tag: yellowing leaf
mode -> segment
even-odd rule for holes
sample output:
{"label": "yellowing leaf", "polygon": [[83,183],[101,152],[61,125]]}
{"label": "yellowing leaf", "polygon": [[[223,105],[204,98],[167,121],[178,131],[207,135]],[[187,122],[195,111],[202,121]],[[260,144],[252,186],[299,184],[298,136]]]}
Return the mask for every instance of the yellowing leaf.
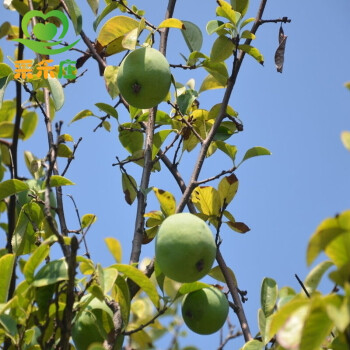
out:
{"label": "yellowing leaf", "polygon": [[119,94],[119,90],[117,84],[117,75],[118,69],[119,67],[108,65],[104,70],[104,77],[107,90],[112,99],[116,98]]}
{"label": "yellowing leaf", "polygon": [[159,189],[153,186],[153,190],[160,204],[162,212],[163,212],[165,216],[171,216],[169,215],[175,214],[176,207],[176,203],[175,198],[170,192]]}
{"label": "yellowing leaf", "polygon": [[102,48],[106,48],[106,55],[110,55],[126,50],[122,45],[123,37],[128,33],[139,26],[139,22],[132,18],[124,16],[117,16],[108,20],[101,28],[97,38],[98,45]]}
{"label": "yellowing leaf", "polygon": [[112,255],[116,261],[117,263],[121,263],[122,259],[122,247],[119,241],[116,239],[112,237],[109,237],[104,239],[107,246]]}
{"label": "yellowing leaf", "polygon": [[75,116],[69,123],[70,124],[78,120],[85,118],[89,116],[94,116],[94,115],[90,110],[84,109],[86,110],[81,111],[76,115]]}
{"label": "yellowing leaf", "polygon": [[203,80],[203,81],[199,90],[199,93],[209,90],[214,89],[225,88],[226,86],[226,84],[224,84],[220,83],[217,79],[210,74]]}
{"label": "yellowing leaf", "polygon": [[92,214],[85,214],[81,219],[81,228],[85,228],[92,225],[92,224],[96,222],[97,218],[96,215]]}
{"label": "yellowing leaf", "polygon": [[239,182],[235,174],[231,174],[230,176],[223,177],[218,186],[218,190],[220,197],[221,207],[223,207],[225,203],[227,206],[232,200],[236,194],[238,189],[238,186]]}
{"label": "yellowing leaf", "polygon": [[50,179],[50,186],[53,187],[63,186],[70,185],[75,185],[75,183],[74,183],[68,179],[59,175],[52,175]]}
{"label": "yellowing leaf", "polygon": [[15,255],[13,254],[6,254],[0,258],[0,266],[1,276],[2,276],[0,280],[0,303],[6,303],[7,301],[8,293],[10,286],[11,281],[13,272],[13,267],[15,259]]}
{"label": "yellowing leaf", "polygon": [[350,151],[350,131],[343,131],[341,134],[341,140],[345,148]]}
{"label": "yellowing leaf", "polygon": [[195,205],[198,210],[202,213],[209,216],[218,216],[220,212],[220,197],[219,193],[215,188],[208,186],[195,187],[191,199]]}
{"label": "yellowing leaf", "polygon": [[161,22],[161,24],[157,27],[160,28],[164,28],[168,27],[171,28],[186,29],[185,25],[184,24],[181,20],[173,18],[169,18]]}
{"label": "yellowing leaf", "polygon": [[237,12],[235,12],[231,5],[225,1],[223,0],[217,0],[217,2],[219,5],[216,10],[216,14],[229,20],[232,24],[236,25],[241,16],[241,14]]}
{"label": "yellowing leaf", "polygon": [[258,49],[249,45],[243,44],[241,45],[239,45],[238,48],[251,56],[255,59],[261,64],[263,65],[264,63],[264,58],[263,56]]}

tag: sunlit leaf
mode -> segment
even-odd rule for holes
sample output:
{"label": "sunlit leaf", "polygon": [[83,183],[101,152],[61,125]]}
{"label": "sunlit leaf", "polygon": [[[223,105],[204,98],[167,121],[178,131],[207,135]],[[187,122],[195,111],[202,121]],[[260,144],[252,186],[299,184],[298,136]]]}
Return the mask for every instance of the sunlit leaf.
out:
{"label": "sunlit leaf", "polygon": [[48,255],[50,251],[50,248],[48,244],[41,244],[30,256],[24,267],[23,272],[25,278],[28,283],[31,283],[34,279],[34,274],[35,270],[44,260]]}
{"label": "sunlit leaf", "polygon": [[[136,123],[125,123],[121,125],[119,133],[119,139],[125,149],[132,154],[140,150],[142,150],[143,146],[143,134],[140,129],[140,125]],[[136,130],[140,130],[140,131],[136,131]],[[130,128],[130,130],[127,129]]]}
{"label": "sunlit leaf", "polygon": [[193,282],[191,283],[184,283],[179,289],[175,298],[173,299],[176,299],[184,295],[201,289],[206,288],[210,288],[210,285],[207,284],[202,282]]}
{"label": "sunlit leaf", "polygon": [[341,140],[345,148],[350,151],[350,131],[345,131],[341,132]]}
{"label": "sunlit leaf", "polygon": [[73,152],[66,144],[60,143],[58,146],[57,151],[57,155],[58,157],[71,158],[73,156]]}
{"label": "sunlit leaf", "polygon": [[98,11],[99,4],[99,0],[87,0],[90,7],[94,14],[97,15]]}
{"label": "sunlit leaf", "polygon": [[117,74],[119,67],[115,66],[108,65],[104,70],[104,77],[106,85],[107,90],[112,99],[116,98],[119,94],[119,90],[117,84]]}
{"label": "sunlit leaf", "polygon": [[258,49],[249,45],[243,44],[241,45],[239,45],[238,48],[248,54],[256,60],[261,64],[263,65],[264,63],[264,58],[263,56]]}
{"label": "sunlit leaf", "polygon": [[176,207],[176,203],[175,198],[170,192],[159,189],[153,186],[153,190],[160,204],[161,209],[165,216],[169,216],[173,214],[175,214]]}
{"label": "sunlit leaf", "polygon": [[8,293],[10,286],[13,272],[13,268],[15,260],[15,255],[13,254],[6,254],[0,258],[0,269],[1,273],[0,286],[0,303],[7,303]]}
{"label": "sunlit leaf", "polygon": [[168,136],[173,130],[162,130],[154,134],[153,140],[152,151],[152,160],[155,158],[159,151],[162,145]]}
{"label": "sunlit leaf", "polygon": [[225,203],[227,206],[232,200],[236,194],[238,189],[239,182],[235,174],[231,174],[231,175],[224,177],[223,177],[218,186],[218,190],[220,198],[221,207],[223,207]]}
{"label": "sunlit leaf", "polygon": [[207,23],[206,28],[207,33],[210,35],[218,31],[223,27],[224,23],[224,22],[217,20],[212,20]]}
{"label": "sunlit leaf", "polygon": [[70,124],[78,120],[85,118],[89,116],[94,116],[94,115],[90,110],[86,109],[82,111],[81,111],[76,115],[75,116],[70,122],[69,124]]}
{"label": "sunlit leaf", "polygon": [[114,292],[112,289],[112,295],[113,295],[116,302],[118,302],[119,306],[120,306],[122,319],[124,324],[127,325],[129,321],[130,307],[130,294],[128,285],[124,278],[122,276],[118,275],[116,280]]}
{"label": "sunlit leaf", "polygon": [[267,155],[271,155],[271,152],[267,149],[263,147],[257,146],[258,147],[249,148],[251,149],[247,150],[242,160],[242,162],[250,158],[258,156]]}
{"label": "sunlit leaf", "polygon": [[129,278],[139,286],[148,296],[155,306],[157,308],[159,308],[159,296],[156,288],[149,278],[142,273],[143,272],[134,267],[129,265],[128,265],[117,264],[110,267],[115,267],[118,271],[122,273]]}
{"label": "sunlit leaf", "polygon": [[104,103],[95,103],[95,106],[100,109],[100,110],[117,119],[118,119],[118,113],[116,109],[112,106],[108,104]]}
{"label": "sunlit leaf", "polygon": [[5,198],[7,197],[15,194],[29,189],[29,187],[25,182],[15,179],[9,179],[11,180],[7,180],[0,183],[0,201]]}
{"label": "sunlit leaf", "polygon": [[215,41],[213,45],[211,50],[210,57],[211,61],[215,62],[219,62],[224,61],[233,55],[233,51],[235,50],[235,46],[232,41],[232,40],[225,36],[221,35]]}
{"label": "sunlit leaf", "polygon": [[122,259],[122,247],[119,241],[116,239],[112,237],[108,237],[104,239],[107,246],[112,255],[116,261],[117,263],[121,263]]}
{"label": "sunlit leaf", "polygon": [[97,218],[95,214],[85,214],[81,219],[81,227],[82,229],[92,225],[92,224],[96,222]]}
{"label": "sunlit leaf", "polygon": [[215,141],[215,143],[216,147],[229,156],[234,162],[235,158],[237,151],[237,147],[232,145],[230,145],[226,143],[223,141],[217,140],[219,141]]}
{"label": "sunlit leaf", "polygon": [[216,10],[217,17],[218,16],[220,16],[225,18],[229,20],[232,24],[236,25],[238,21],[241,17],[241,14],[235,11],[230,4],[223,0],[217,0],[217,2],[219,5]]}
{"label": "sunlit leaf", "polygon": [[186,29],[184,24],[181,20],[173,18],[169,18],[163,21],[162,21],[158,27],[159,28],[167,28],[165,27],[171,28]]}
{"label": "sunlit leaf", "polygon": [[220,212],[220,196],[218,191],[214,188],[210,186],[201,186],[195,188],[192,194],[191,199],[194,204],[199,211],[204,214],[210,216],[218,216]]}
{"label": "sunlit leaf", "polygon": [[250,340],[245,344],[241,350],[263,350],[265,347],[263,343],[257,340]]}
{"label": "sunlit leaf", "polygon": [[304,281],[304,285],[308,292],[311,294],[316,290],[319,284],[321,279],[325,273],[330,267],[334,265],[333,262],[329,261],[323,261],[316,266],[311,270],[307,276]]}
{"label": "sunlit leaf", "polygon": [[210,74],[203,80],[203,81],[199,90],[199,93],[209,90],[216,89],[224,88],[226,87],[226,83],[224,84],[220,83],[217,79]]}
{"label": "sunlit leaf", "polygon": [[74,183],[68,179],[59,175],[52,175],[50,179],[50,186],[53,187],[64,186],[71,185],[75,185],[75,183]]}
{"label": "sunlit leaf", "polygon": [[[227,283],[225,278],[220,267],[219,266],[215,266],[217,267],[213,267],[209,272],[208,275],[217,280],[223,283]],[[228,267],[227,266],[227,271],[231,276],[231,278],[235,285],[237,285],[237,281],[234,272]]]}

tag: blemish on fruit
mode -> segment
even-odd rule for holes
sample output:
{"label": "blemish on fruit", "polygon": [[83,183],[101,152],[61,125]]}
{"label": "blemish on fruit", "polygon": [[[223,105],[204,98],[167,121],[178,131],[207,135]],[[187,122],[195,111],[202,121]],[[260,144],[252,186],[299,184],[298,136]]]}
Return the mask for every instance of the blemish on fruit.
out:
{"label": "blemish on fruit", "polygon": [[193,316],[190,310],[187,310],[185,313],[185,314],[188,318],[192,318]]}
{"label": "blemish on fruit", "polygon": [[134,93],[138,93],[141,89],[141,84],[140,86],[137,82],[132,85],[132,89]]}
{"label": "blemish on fruit", "polygon": [[204,263],[205,265],[204,259],[200,259],[196,264],[196,268],[198,271],[202,271],[204,268]]}

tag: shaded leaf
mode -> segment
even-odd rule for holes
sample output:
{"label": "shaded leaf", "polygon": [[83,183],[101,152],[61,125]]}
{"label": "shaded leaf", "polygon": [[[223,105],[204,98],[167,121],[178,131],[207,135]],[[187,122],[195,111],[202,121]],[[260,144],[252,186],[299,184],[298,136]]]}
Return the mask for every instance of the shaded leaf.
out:
{"label": "shaded leaf", "polygon": [[284,35],[284,32],[281,24],[279,31],[279,45],[275,53],[275,64],[278,72],[282,73],[283,69],[284,59],[285,51],[287,36]]}
{"label": "shaded leaf", "polygon": [[177,104],[180,111],[183,115],[187,114],[188,109],[192,106],[192,104],[194,101],[198,96],[198,95],[197,91],[188,89],[190,90],[186,90],[185,93],[182,94],[177,97]]}
{"label": "shaded leaf", "polygon": [[41,244],[30,256],[25,265],[23,270],[23,274],[27,282],[30,283],[34,280],[34,274],[35,270],[44,260],[48,255],[50,251],[50,248],[48,244]]}
{"label": "shaded leaf", "polygon": [[60,82],[57,78],[53,78],[49,75],[47,80],[49,85],[49,87],[53,101],[55,108],[56,111],[61,109],[64,103],[64,94],[62,86]]}
{"label": "shaded leaf", "polygon": [[57,151],[57,155],[58,157],[71,158],[73,155],[73,151],[66,145],[62,143],[61,142],[58,146]]}
{"label": "shaded leaf", "polygon": [[169,130],[162,130],[154,134],[153,140],[152,151],[152,160],[155,158],[159,151],[162,145],[168,136],[173,130],[171,129]]}
{"label": "shaded leaf", "polygon": [[98,11],[99,4],[99,0],[87,0],[90,7],[94,14],[97,15]]}
{"label": "shaded leaf", "polygon": [[265,316],[266,317],[270,316],[272,314],[277,301],[278,293],[278,289],[277,284],[275,280],[270,278],[264,278],[262,283],[260,299],[261,301],[261,306]]}
{"label": "shaded leaf", "polygon": [[22,139],[25,140],[29,139],[33,134],[37,126],[38,122],[38,117],[37,113],[33,111],[31,113],[27,110],[25,110],[22,114],[22,118],[21,129],[23,133],[23,135]]}
{"label": "shaded leaf", "polygon": [[245,223],[241,222],[237,222],[227,221],[229,222],[225,222],[231,229],[239,233],[245,233],[250,231],[250,229]]}
{"label": "shaded leaf", "polygon": [[75,0],[66,0],[65,2],[67,6],[68,10],[68,12],[72,21],[75,31],[76,34],[79,35],[82,29],[82,16],[79,8]]}
{"label": "shaded leaf", "polygon": [[58,260],[52,261],[48,263],[39,270],[37,274],[36,274],[32,283],[36,287],[40,287],[56,283],[61,281],[68,280],[68,266],[65,259]]}
{"label": "shaded leaf", "polygon": [[235,46],[232,41],[232,40],[227,37],[223,35],[220,35],[215,41],[213,45],[211,50],[210,57],[211,61],[215,62],[219,62],[224,61],[233,55],[233,51],[235,50]]}
{"label": "shaded leaf", "polygon": [[180,297],[184,295],[201,289],[206,288],[210,288],[210,285],[207,284],[202,282],[193,282],[191,283],[184,283],[179,289],[174,299],[175,300]]}
{"label": "shaded leaf", "polygon": [[124,193],[125,199],[126,202],[130,205],[133,203],[137,196],[137,184],[135,180],[132,176],[128,174],[122,173],[122,188]]}
{"label": "shaded leaf", "polygon": [[187,21],[182,21],[185,26],[186,29],[183,29],[181,32],[189,49],[191,52],[196,51],[200,51],[201,47],[202,47],[203,39],[202,33],[199,27],[195,24],[191,22]]}
{"label": "shaded leaf", "polygon": [[[217,266],[211,269],[208,274],[210,276],[218,281],[223,282],[221,283],[226,283],[226,281],[221,269],[219,268],[221,267]],[[227,269],[229,274],[230,274],[233,281],[235,285],[237,285],[237,281],[234,273],[228,266]]]}
{"label": "shaded leaf", "polygon": [[104,103],[95,103],[95,106],[100,109],[100,110],[117,119],[118,119],[118,113],[116,109],[112,106],[108,104]]}
{"label": "shaded leaf", "polygon": [[233,9],[238,12],[244,17],[249,7],[249,0],[230,0],[231,4]]}
{"label": "shaded leaf", "polygon": [[105,7],[101,13],[95,20],[93,23],[93,28],[96,32],[96,30],[100,22],[111,12],[118,7],[119,7],[119,3],[115,2],[111,2]]}

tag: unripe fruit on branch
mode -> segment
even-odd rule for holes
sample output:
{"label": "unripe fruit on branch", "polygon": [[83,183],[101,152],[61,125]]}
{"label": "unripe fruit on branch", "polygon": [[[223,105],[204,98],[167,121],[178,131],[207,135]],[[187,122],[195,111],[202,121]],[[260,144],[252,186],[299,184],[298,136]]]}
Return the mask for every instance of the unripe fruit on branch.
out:
{"label": "unripe fruit on branch", "polygon": [[171,76],[169,64],[163,54],[155,49],[147,47],[148,48],[140,48],[133,51],[126,57],[118,69],[117,80],[117,84],[120,92],[124,99],[132,106],[142,109],[152,108],[162,102],[169,92],[171,81]]}
{"label": "unripe fruit on branch", "polygon": [[215,287],[208,288],[204,288],[190,293],[185,296],[182,305],[182,315],[185,323],[193,332],[204,335],[213,333],[222,328],[228,316],[229,306],[226,296],[221,291]]}
{"label": "unripe fruit on branch", "polygon": [[179,282],[193,282],[198,280],[205,276],[210,270],[213,264],[216,254],[216,245],[211,230],[205,222],[193,214],[187,213],[180,213],[169,216],[165,219],[160,227],[156,237],[155,249],[156,261],[163,273],[168,277]]}

